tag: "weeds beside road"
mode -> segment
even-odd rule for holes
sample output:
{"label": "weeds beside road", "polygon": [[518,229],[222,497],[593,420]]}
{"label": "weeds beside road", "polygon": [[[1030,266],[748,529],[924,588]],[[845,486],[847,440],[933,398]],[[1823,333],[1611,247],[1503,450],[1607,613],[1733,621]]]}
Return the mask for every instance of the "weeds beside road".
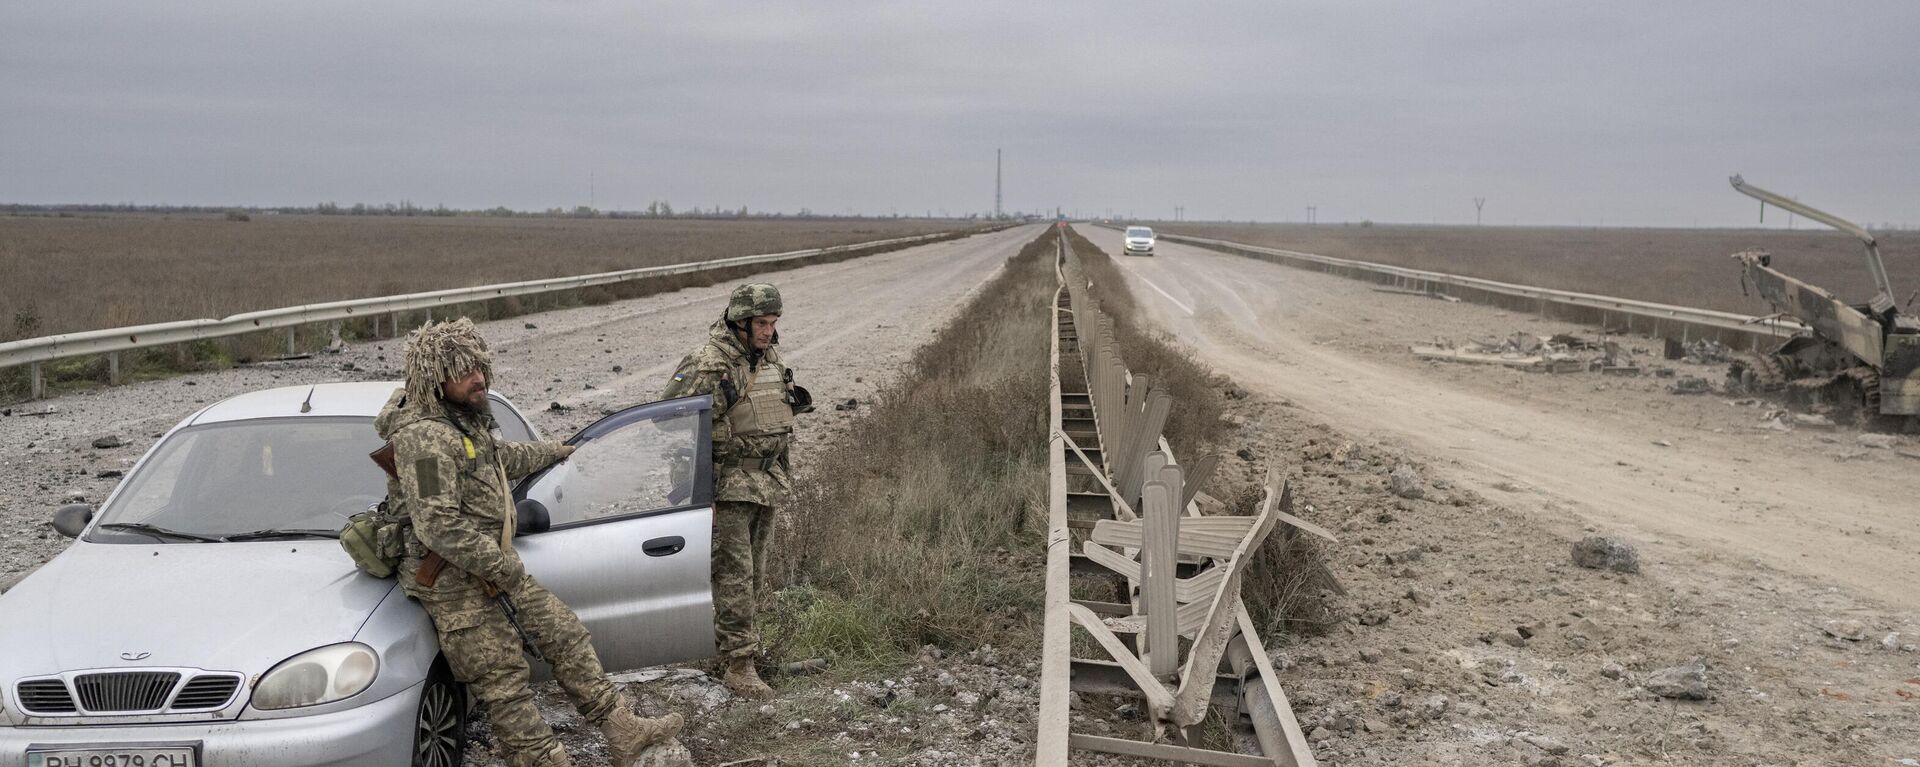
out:
{"label": "weeds beside road", "polygon": [[819,456],[796,492],[776,571],[785,588],[770,641],[784,660],[830,655],[840,661],[884,661],[908,656],[927,643],[952,650],[1031,643],[1042,597],[1041,559],[1047,463],[1047,335],[1054,235],[1051,230],[1016,255],[931,342],[917,350],[902,379],[878,399],[840,444]]}

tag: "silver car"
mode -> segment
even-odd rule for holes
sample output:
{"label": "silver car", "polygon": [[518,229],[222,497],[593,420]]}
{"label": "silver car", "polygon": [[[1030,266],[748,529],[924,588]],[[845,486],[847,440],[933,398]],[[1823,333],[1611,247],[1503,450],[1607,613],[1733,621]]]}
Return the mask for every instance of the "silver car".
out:
{"label": "silver car", "polygon": [[[158,440],[96,512],[83,504],[60,508],[53,525],[76,542],[0,599],[0,767],[237,767],[243,765],[458,765],[465,746],[466,694],[448,671],[426,613],[395,584],[359,573],[334,539],[346,519],[384,497],[385,477],[366,456],[380,444],[371,422],[397,383],[340,383],[263,390],[226,399],[189,417]],[[702,396],[651,403],[609,415],[567,441],[580,447],[570,460],[523,480],[516,488],[522,536],[516,544],[530,572],[577,611],[609,671],[707,657],[715,651],[709,569],[711,523],[711,399]],[[537,432],[508,401],[491,395],[503,439],[534,440]]]}

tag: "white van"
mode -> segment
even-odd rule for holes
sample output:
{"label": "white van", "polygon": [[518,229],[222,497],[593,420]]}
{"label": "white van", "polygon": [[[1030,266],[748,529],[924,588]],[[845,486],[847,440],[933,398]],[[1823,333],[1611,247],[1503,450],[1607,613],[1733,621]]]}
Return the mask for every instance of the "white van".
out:
{"label": "white van", "polygon": [[1125,230],[1124,241],[1124,255],[1140,255],[1153,256],[1155,236],[1150,228],[1142,226],[1130,226]]}

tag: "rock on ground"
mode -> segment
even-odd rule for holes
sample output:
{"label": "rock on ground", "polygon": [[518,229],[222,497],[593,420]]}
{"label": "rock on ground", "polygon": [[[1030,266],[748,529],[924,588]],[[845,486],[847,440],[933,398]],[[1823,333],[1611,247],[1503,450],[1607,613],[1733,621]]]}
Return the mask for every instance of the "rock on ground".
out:
{"label": "rock on ground", "polygon": [[1605,569],[1623,573],[1639,573],[1638,551],[1630,544],[1605,536],[1589,536],[1572,545],[1572,560],[1578,566],[1591,569]]}
{"label": "rock on ground", "polygon": [[1649,691],[1666,698],[1689,700],[1704,700],[1709,698],[1704,660],[1696,659],[1688,664],[1661,669],[1649,674],[1643,686]]}
{"label": "rock on ground", "polygon": [[1395,466],[1388,475],[1388,488],[1391,493],[1402,498],[1417,499],[1424,497],[1425,493],[1423,480],[1419,474],[1412,466],[1403,463]]}

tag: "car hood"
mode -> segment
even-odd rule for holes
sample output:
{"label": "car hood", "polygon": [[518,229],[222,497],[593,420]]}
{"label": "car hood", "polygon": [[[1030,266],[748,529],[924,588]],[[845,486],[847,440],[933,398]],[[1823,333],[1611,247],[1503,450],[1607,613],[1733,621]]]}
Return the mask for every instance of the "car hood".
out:
{"label": "car hood", "polygon": [[396,583],[359,574],[340,547],[328,539],[271,542],[145,545],[78,542],[0,598],[0,680],[94,668],[172,666],[260,674],[290,656],[312,648],[351,640]]}

